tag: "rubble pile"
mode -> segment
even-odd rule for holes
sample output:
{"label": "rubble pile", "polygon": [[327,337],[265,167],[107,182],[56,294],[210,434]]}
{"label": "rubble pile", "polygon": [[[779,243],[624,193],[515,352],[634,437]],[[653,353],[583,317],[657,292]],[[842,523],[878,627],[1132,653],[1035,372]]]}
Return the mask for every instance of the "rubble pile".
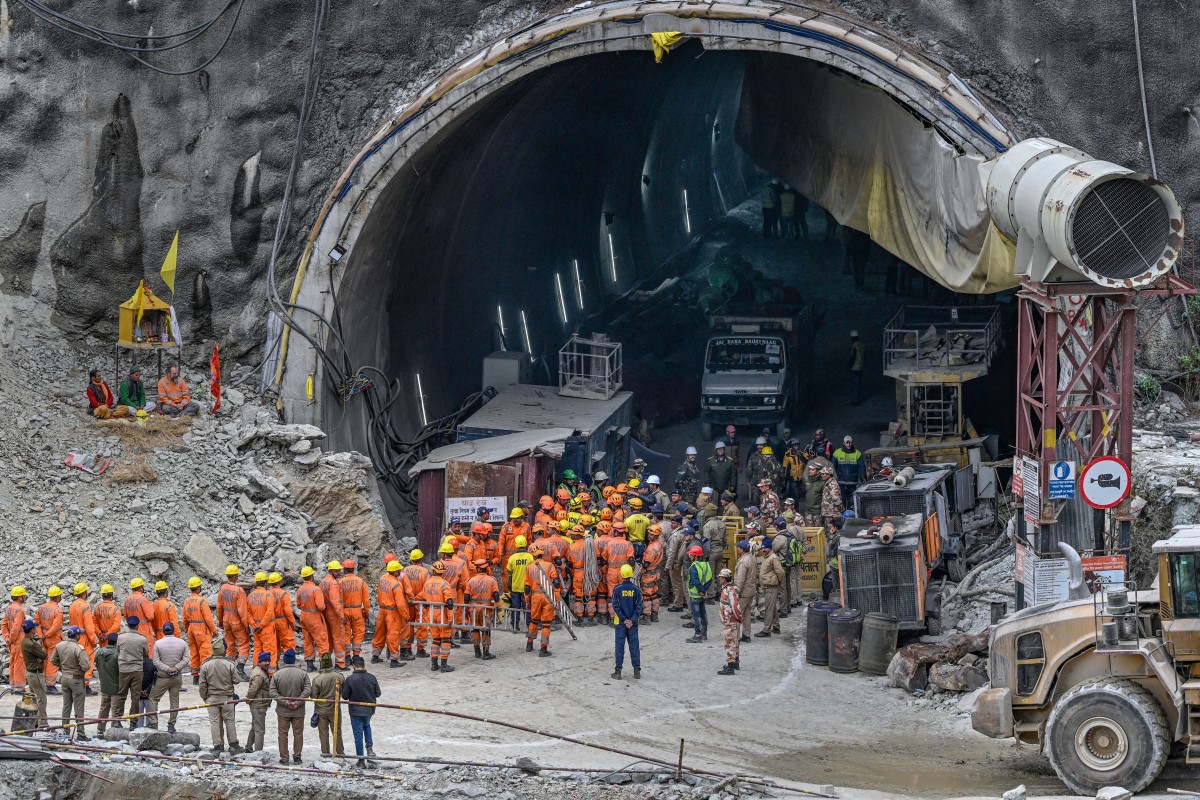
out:
{"label": "rubble pile", "polygon": [[964,692],[974,693],[988,684],[987,657],[989,631],[986,627],[973,635],[961,633],[952,634],[939,643],[919,642],[900,648],[893,657],[886,673],[892,685],[916,696],[912,704],[922,706],[931,704],[945,707],[950,710],[969,711],[974,699],[973,694],[965,699],[960,694]]}

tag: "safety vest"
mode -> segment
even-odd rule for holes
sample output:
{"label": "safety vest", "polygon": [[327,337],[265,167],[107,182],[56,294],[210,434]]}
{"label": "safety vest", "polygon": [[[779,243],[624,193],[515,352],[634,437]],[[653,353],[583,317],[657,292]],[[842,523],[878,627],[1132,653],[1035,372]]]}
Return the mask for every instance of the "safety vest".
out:
{"label": "safety vest", "polygon": [[176,381],[172,381],[168,375],[159,380],[159,401],[168,405],[185,405],[191,401],[190,391],[182,376]]}
{"label": "safety vest", "polygon": [[523,593],[525,589],[525,579],[527,567],[536,560],[533,555],[527,552],[518,551],[511,556],[506,563],[506,569],[510,575],[510,587],[512,592]]}
{"label": "safety vest", "polygon": [[691,564],[690,570],[694,570],[699,584],[700,588],[694,586],[689,575],[688,588],[689,598],[698,599],[703,596],[704,590],[711,584],[713,576],[711,565],[706,561],[696,561]]}

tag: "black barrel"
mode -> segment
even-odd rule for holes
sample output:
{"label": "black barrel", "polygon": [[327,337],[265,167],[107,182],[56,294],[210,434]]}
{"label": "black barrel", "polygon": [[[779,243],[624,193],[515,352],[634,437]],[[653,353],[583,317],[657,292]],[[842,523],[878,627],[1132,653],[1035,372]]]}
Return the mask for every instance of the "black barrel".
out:
{"label": "black barrel", "polygon": [[811,664],[818,665],[825,665],[829,663],[828,633],[827,621],[829,613],[841,607],[837,603],[824,601],[809,604],[807,612],[806,637],[806,661]]}
{"label": "black barrel", "polygon": [[885,675],[897,648],[898,622],[897,618],[891,615],[879,612],[870,612],[863,618],[861,641],[859,649],[859,669],[864,673],[871,675]]}
{"label": "black barrel", "polygon": [[855,673],[859,667],[859,650],[862,627],[862,613],[855,609],[839,609],[828,613],[828,666],[831,671],[842,673]]}

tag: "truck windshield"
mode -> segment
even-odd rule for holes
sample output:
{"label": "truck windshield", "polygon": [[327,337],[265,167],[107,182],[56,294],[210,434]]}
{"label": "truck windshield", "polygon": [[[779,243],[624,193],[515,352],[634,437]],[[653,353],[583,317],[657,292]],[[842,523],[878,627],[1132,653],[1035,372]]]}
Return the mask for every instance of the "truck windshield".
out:
{"label": "truck windshield", "polygon": [[706,360],[706,368],[711,371],[720,370],[735,370],[780,371],[785,365],[784,343],[782,339],[765,337],[721,337],[710,340]]}
{"label": "truck windshield", "polygon": [[1200,617],[1200,598],[1198,592],[1197,567],[1198,555],[1194,553],[1170,554],[1171,575],[1170,579],[1173,597],[1174,617]]}

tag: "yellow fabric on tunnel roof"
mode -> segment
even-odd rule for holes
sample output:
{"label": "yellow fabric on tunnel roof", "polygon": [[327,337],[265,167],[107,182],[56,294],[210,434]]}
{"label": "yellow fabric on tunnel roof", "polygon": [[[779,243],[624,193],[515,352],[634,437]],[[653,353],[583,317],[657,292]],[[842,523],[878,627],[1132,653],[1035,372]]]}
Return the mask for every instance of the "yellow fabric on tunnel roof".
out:
{"label": "yellow fabric on tunnel roof", "polygon": [[656,63],[661,63],[663,58],[675,44],[679,43],[683,38],[683,33],[675,31],[668,32],[655,32],[650,34]]}
{"label": "yellow fabric on tunnel roof", "polygon": [[842,224],[868,233],[877,244],[949,289],[965,293],[992,293],[1018,285],[1013,270],[1016,247],[993,226],[984,195],[989,164],[978,154],[961,154],[938,133],[880,89],[800,58],[783,63],[748,56],[738,125],[738,140],[755,161],[829,211]]}

